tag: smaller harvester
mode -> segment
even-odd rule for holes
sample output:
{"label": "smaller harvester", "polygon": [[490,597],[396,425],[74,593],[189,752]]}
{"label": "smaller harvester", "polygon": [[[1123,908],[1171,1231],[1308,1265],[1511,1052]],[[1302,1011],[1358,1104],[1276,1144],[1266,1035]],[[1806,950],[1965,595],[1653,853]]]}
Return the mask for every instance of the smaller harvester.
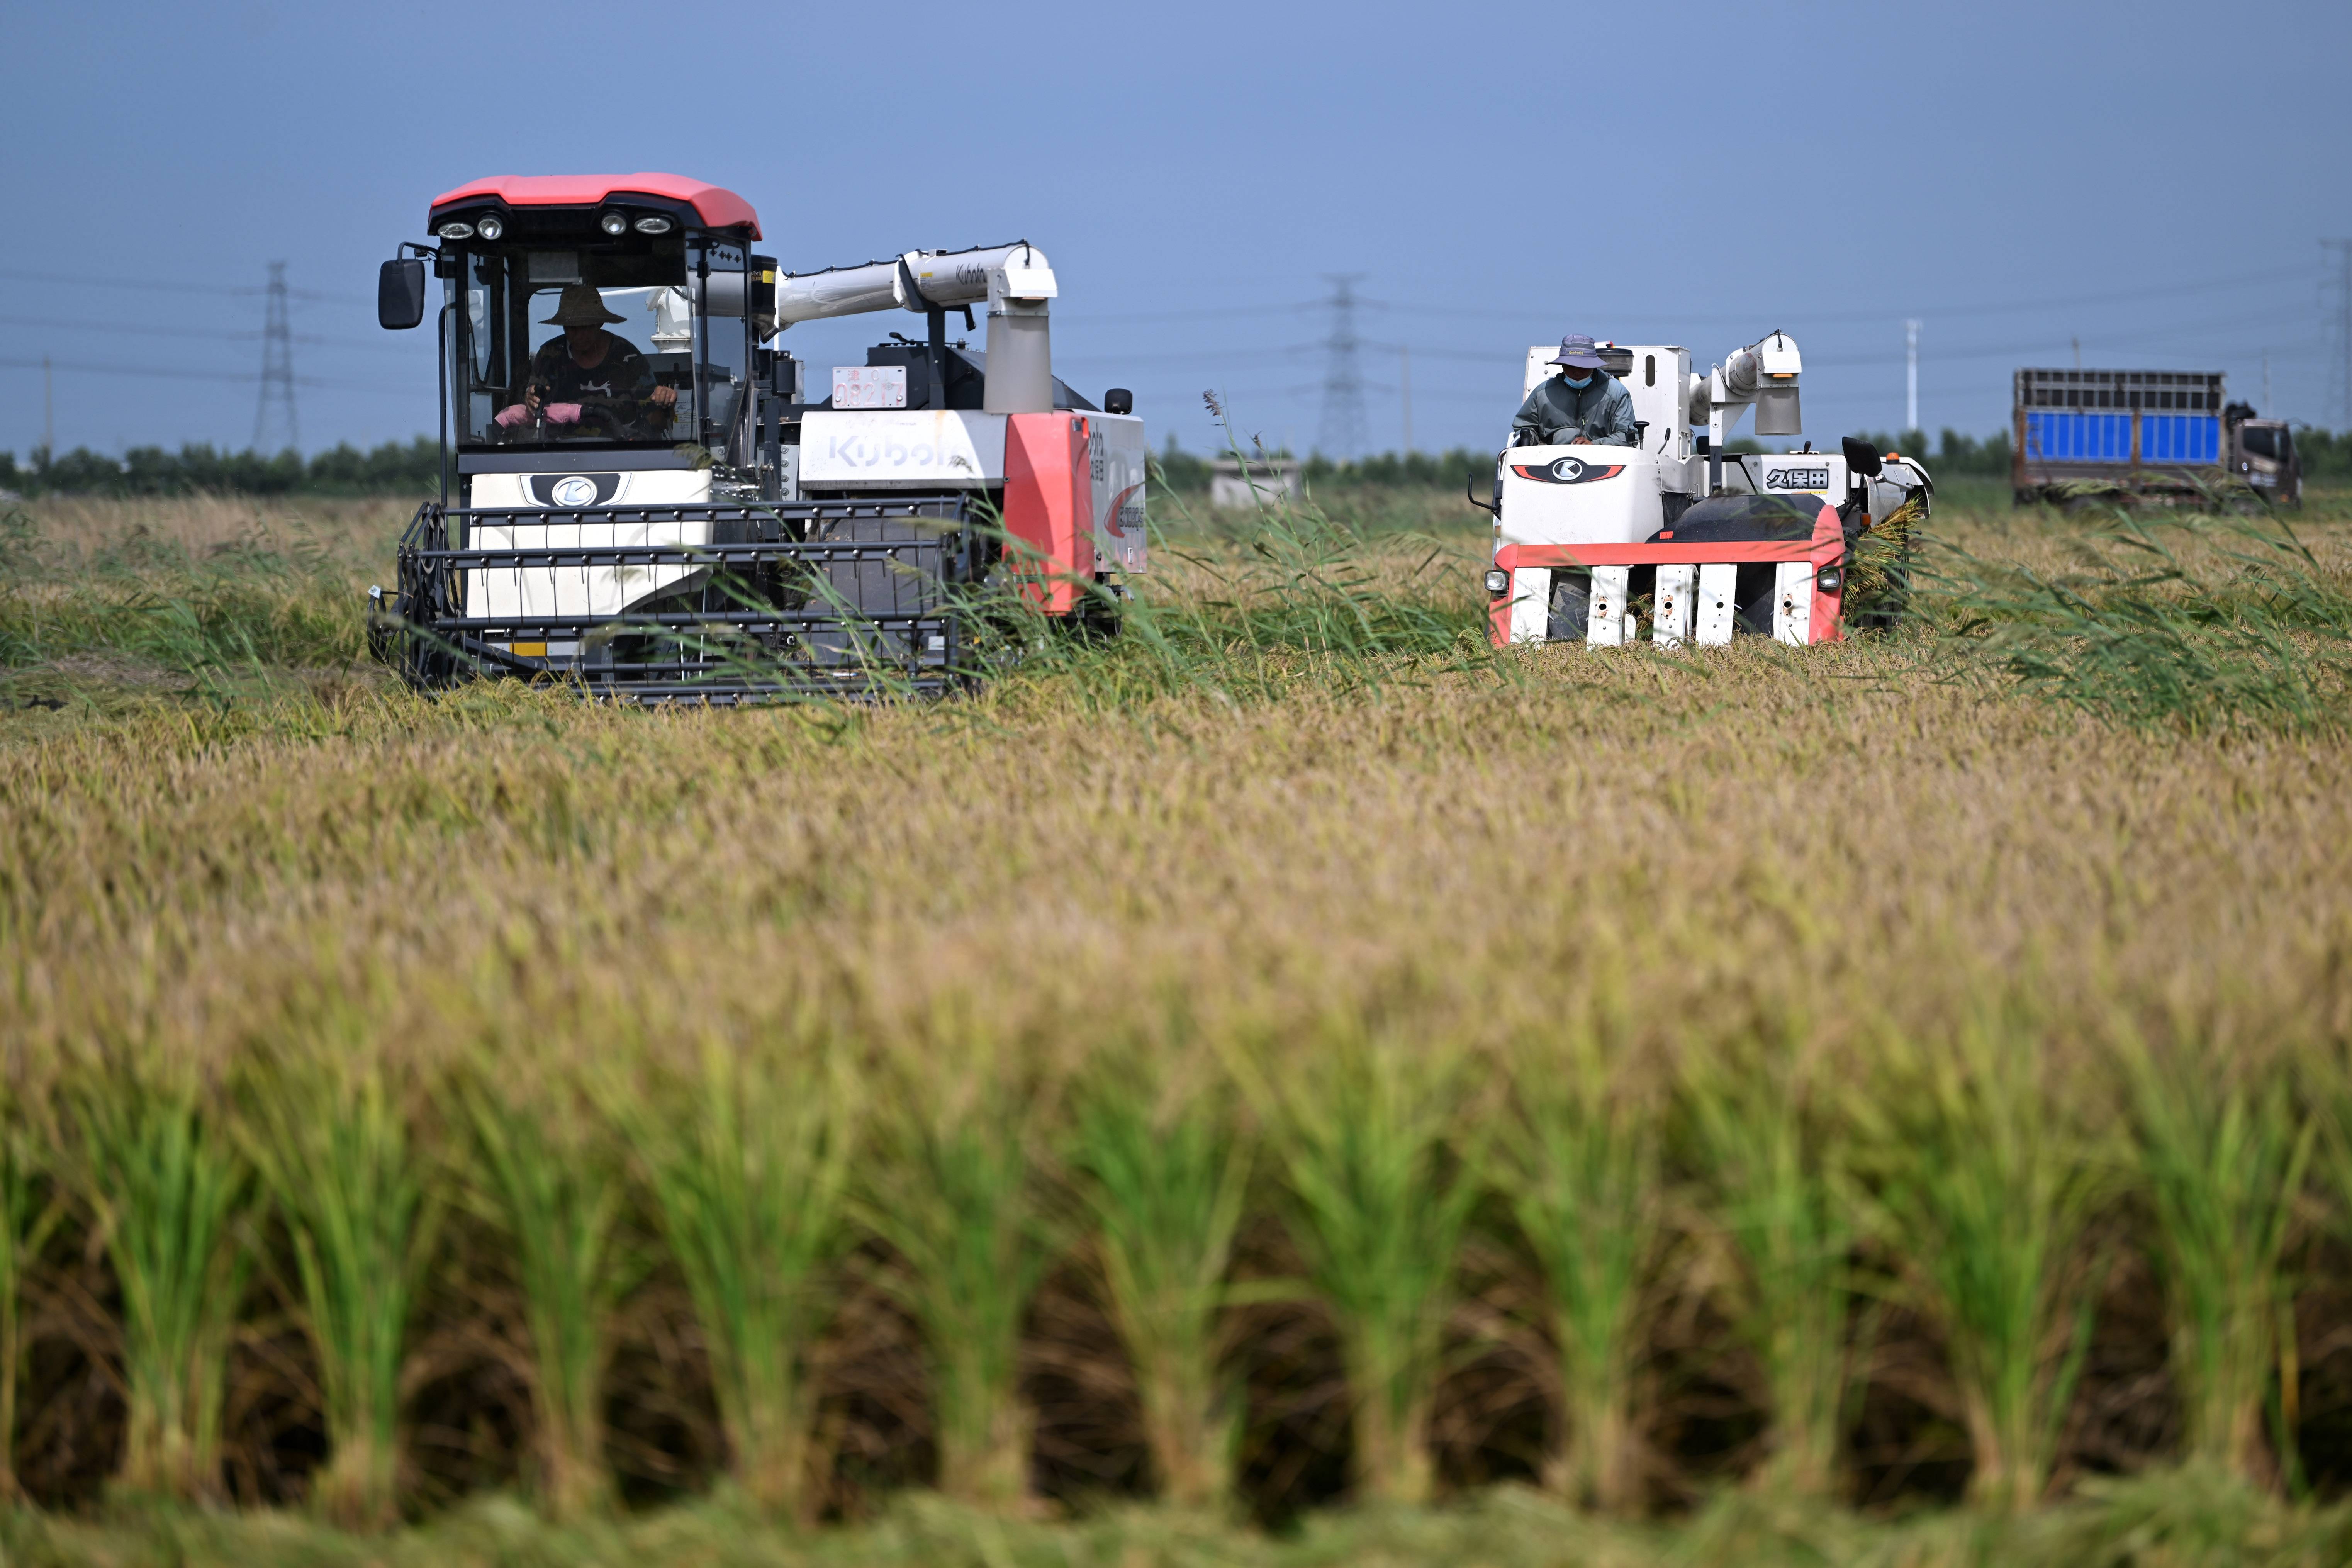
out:
{"label": "smaller harvester", "polygon": [[[1603,364],[1632,394],[1636,445],[1516,446],[1499,454],[1492,501],[1475,501],[1494,514],[1495,558],[1486,577],[1494,645],[1570,641],[1600,647],[1649,638],[1661,645],[1721,645],[1746,632],[1799,646],[1841,640],[1847,618],[1845,574],[1864,535],[1883,527],[1903,533],[1925,517],[1933,489],[1918,463],[1848,437],[1837,452],[1726,453],[1725,443],[1750,405],[1756,408],[1758,437],[1799,436],[1801,358],[1794,340],[1775,331],[1697,375],[1681,346],[1601,344]],[[1901,554],[1873,615],[1885,619],[1898,609],[1904,576]],[[1551,347],[1528,350],[1523,393],[1547,375]]]}

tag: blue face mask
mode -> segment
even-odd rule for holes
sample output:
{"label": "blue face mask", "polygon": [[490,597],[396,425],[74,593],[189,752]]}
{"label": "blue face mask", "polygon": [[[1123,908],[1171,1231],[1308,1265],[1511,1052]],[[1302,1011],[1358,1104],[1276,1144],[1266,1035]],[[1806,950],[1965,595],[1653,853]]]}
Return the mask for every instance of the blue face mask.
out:
{"label": "blue face mask", "polygon": [[1591,385],[1591,377],[1589,372],[1580,379],[1565,375],[1562,378],[1566,384],[1573,389],[1581,390]]}

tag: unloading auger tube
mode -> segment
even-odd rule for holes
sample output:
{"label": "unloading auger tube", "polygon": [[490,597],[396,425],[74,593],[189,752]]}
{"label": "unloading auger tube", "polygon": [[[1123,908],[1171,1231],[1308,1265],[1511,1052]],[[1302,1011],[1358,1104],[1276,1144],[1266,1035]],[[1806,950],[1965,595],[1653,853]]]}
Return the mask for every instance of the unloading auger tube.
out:
{"label": "unloading auger tube", "polygon": [[[379,319],[393,331],[421,325],[438,279],[445,484],[402,539],[394,593],[372,588],[371,645],[415,685],[429,689],[490,674],[564,679],[618,700],[741,702],[816,694],[933,694],[976,678],[983,626],[1007,615],[1101,626],[1113,618],[1126,575],[1144,569],[1144,430],[1118,388],[1099,406],[1053,376],[1048,314],[1058,285],[1045,254],[1026,241],[961,251],[910,250],[885,260],[794,275],[759,253],[758,216],[740,195],[676,175],[638,174],[489,179],[446,192],[427,211],[434,244],[411,244],[382,270]],[[797,323],[890,310],[923,319],[921,338],[897,333],[817,387],[782,334]],[[951,313],[970,331],[987,308],[987,351],[948,339]]]}
{"label": "unloading auger tube", "polygon": [[[1825,453],[1808,442],[1775,452],[1732,455],[1725,449],[1741,417],[1753,405],[1758,437],[1801,437],[1801,354],[1793,338],[1776,330],[1697,374],[1681,345],[1600,343],[1602,364],[1631,394],[1637,437],[1634,446],[1517,446],[1499,453],[1493,502],[1495,551],[1487,578],[1491,640],[1497,646],[1530,643],[1718,645],[1746,632],[1800,646],[1841,641],[1848,626],[1847,581],[1864,537],[1883,530],[1867,563],[1872,597],[1862,624],[1890,626],[1908,600],[1908,533],[1926,519],[1933,484],[1916,459],[1876,452],[1868,441],[1850,437]],[[1528,351],[1523,395],[1552,372],[1553,347]]]}

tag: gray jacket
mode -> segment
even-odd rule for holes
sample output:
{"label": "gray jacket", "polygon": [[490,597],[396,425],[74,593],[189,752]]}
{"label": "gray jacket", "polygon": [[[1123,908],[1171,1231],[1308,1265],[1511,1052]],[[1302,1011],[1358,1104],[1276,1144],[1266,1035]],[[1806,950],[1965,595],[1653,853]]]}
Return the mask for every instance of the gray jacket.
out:
{"label": "gray jacket", "polygon": [[1594,371],[1591,384],[1581,390],[1571,388],[1558,374],[1546,379],[1531,392],[1513,419],[1514,435],[1531,429],[1541,445],[1567,444],[1581,434],[1593,444],[1631,447],[1637,443],[1632,399],[1625,386],[1604,371]]}

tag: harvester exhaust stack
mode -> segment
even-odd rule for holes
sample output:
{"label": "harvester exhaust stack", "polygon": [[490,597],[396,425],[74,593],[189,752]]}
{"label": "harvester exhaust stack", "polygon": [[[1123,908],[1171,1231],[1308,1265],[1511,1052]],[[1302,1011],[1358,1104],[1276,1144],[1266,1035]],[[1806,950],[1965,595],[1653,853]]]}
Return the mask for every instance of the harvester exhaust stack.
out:
{"label": "harvester exhaust stack", "polygon": [[984,411],[992,415],[1049,412],[1054,405],[1048,305],[1057,292],[1055,279],[1042,255],[1024,247],[1025,253],[988,273],[987,375],[984,390]]}

